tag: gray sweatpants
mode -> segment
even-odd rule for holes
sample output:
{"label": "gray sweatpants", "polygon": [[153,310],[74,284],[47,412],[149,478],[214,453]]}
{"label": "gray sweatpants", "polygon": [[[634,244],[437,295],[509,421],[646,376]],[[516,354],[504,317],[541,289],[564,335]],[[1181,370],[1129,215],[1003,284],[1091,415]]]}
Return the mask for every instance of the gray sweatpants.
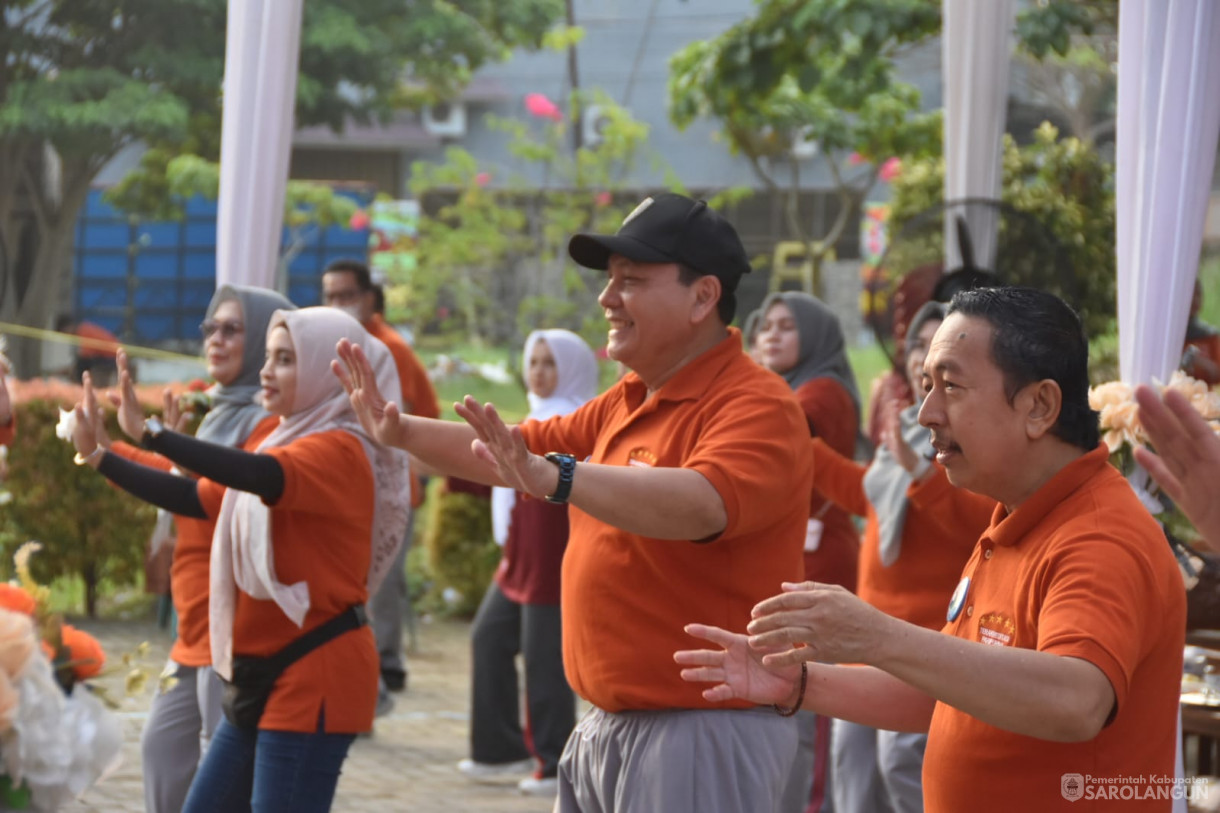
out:
{"label": "gray sweatpants", "polygon": [[559,766],[559,790],[554,813],[777,813],[784,781],[794,758],[798,735],[793,719],[778,716],[770,707],[745,710],[698,710],[606,712],[594,707],[584,716],[569,739]]}
{"label": "gray sweatpants", "polygon": [[927,739],[926,734],[902,733],[871,728],[842,720],[835,720],[831,746],[834,777],[832,786],[836,813],[922,813],[923,805],[921,776],[923,756]]}
{"label": "gray sweatpants", "polygon": [[166,669],[176,669],[176,683],[165,693],[158,691],[154,698],[141,738],[141,744],[145,806],[146,813],[180,813],[197,768],[221,716],[221,682],[210,667],[189,667],[170,661]]}

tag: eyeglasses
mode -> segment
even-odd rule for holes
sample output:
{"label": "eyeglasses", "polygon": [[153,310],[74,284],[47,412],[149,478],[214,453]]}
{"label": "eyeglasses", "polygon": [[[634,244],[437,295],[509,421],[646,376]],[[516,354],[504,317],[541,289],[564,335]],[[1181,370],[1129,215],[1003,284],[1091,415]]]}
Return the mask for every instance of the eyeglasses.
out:
{"label": "eyeglasses", "polygon": [[200,333],[205,341],[218,331],[222,339],[226,340],[244,332],[244,329],[241,323],[236,321],[224,321],[220,322],[212,320],[206,320],[199,325]]}

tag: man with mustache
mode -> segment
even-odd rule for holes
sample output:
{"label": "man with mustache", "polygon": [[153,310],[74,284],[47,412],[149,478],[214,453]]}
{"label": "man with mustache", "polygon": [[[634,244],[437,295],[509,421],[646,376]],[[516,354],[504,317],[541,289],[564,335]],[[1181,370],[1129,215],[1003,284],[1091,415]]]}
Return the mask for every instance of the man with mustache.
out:
{"label": "man with mustache", "polygon": [[784,585],[784,592],[757,605],[747,636],[696,623],[687,631],[722,648],[677,652],[684,680],[715,683],[703,693],[707,699],[786,703],[883,729],[928,732],[923,780],[925,808],[930,811],[1108,809],[1121,797],[1124,810],[1170,810],[1170,797],[1152,782],[1120,789],[1124,778],[1173,775],[1186,606],[1182,579],[1164,536],[1100,446],[1097,414],[1088,407],[1087,342],[1075,313],[1053,295],[1020,287],[965,291],[954,298],[923,364],[926,398],[918,420],[931,429],[938,460],[953,484],[991,497],[999,503],[963,572],[939,633],[890,617],[837,587],[809,583]]}

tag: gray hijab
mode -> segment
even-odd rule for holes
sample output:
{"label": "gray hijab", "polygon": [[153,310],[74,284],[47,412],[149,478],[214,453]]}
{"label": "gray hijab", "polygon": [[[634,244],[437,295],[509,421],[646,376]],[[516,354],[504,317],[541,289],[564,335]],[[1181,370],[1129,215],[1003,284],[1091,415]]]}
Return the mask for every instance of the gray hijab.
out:
{"label": "gray hijab", "polygon": [[835,314],[817,298],[802,292],[789,291],[770,294],[764,301],[760,310],[764,317],[775,302],[782,301],[792,313],[796,323],[799,337],[798,363],[782,375],[794,391],[807,382],[817,378],[830,378],[841,384],[847,391],[856,407],[858,417],[861,403],[854,376],[845,351],[845,342],[840,322]]}
{"label": "gray hijab", "polygon": [[[914,478],[894,457],[886,445],[882,443],[877,446],[874,458],[864,476],[863,485],[866,496],[873,507],[878,521],[879,555],[882,565],[888,567],[899,557],[908,507],[907,490]],[[902,437],[921,458],[930,459],[934,452],[930,439],[931,431],[917,423],[921,402],[904,409],[899,417]],[[912,318],[906,335],[908,351],[923,325],[931,319],[942,321],[945,317],[945,304],[928,301]]]}
{"label": "gray hijab", "polygon": [[257,424],[269,414],[262,407],[258,399],[260,391],[259,373],[264,363],[267,327],[276,310],[295,310],[295,306],[279,293],[265,289],[239,285],[225,284],[216,291],[207,309],[206,318],[210,319],[221,304],[227,301],[237,301],[241,308],[244,333],[244,344],[241,369],[236,379],[228,385],[217,384],[212,390],[213,406],[200,423],[196,436],[201,439],[229,446],[238,446],[245,442]]}

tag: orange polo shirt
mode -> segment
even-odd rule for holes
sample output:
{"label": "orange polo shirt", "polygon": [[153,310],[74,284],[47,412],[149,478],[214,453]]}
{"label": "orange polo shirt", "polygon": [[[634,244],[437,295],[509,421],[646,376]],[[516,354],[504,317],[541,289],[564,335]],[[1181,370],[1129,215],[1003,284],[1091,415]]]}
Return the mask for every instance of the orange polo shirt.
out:
{"label": "orange polo shirt", "polygon": [[702,473],[722,498],[728,519],[725,530],[712,541],[659,540],[621,531],[571,506],[569,544],[563,560],[561,586],[564,664],[569,682],[577,693],[605,711],[745,707],[750,703],[710,703],[701,697],[702,686],[681,681],[672,653],[694,644],[682,626],[695,621],[743,631],[757,602],[779,592],[781,582],[799,579],[812,476],[812,458],[804,415],[786,383],[742,354],[740,332],[734,328],[723,341],[689,362],[648,399],[645,385],[634,372],[573,413],[520,426],[528,447],[536,452],[562,451],[591,462],[611,465],[680,467]]}
{"label": "orange polo shirt", "polygon": [[[238,589],[235,615],[233,649],[235,655],[270,656],[301,635],[353,606],[368,601],[366,583],[370,564],[374,482],[371,466],[357,437],[345,430],[333,430],[301,437],[284,446],[265,450],[283,466],[285,486],[281,498],[271,509],[275,569],[278,580],[285,584],[307,581],[311,605],[302,628],[298,628],[272,600],[256,600]],[[318,730],[319,715],[324,711],[326,733],[357,733],[371,729],[376,702],[379,664],[372,631],[366,626],[346,633],[317,648],[288,668],[275,685],[260,723],[260,729],[310,733]],[[199,484],[199,496],[210,516],[218,515],[225,487],[204,478]]]}
{"label": "orange polo shirt", "polygon": [[[193,668],[211,665],[210,639],[208,633],[209,578],[211,545],[215,528],[215,518],[201,519],[175,515],[176,537],[171,568],[171,595],[178,618],[177,635],[170,652],[170,658],[177,663]],[[168,458],[121,441],[114,441],[109,451],[140,464],[167,472],[175,466]],[[270,416],[259,422],[242,446],[243,450],[252,451],[278,425],[279,417]]]}
{"label": "orange polo shirt", "polygon": [[[16,435],[16,413],[13,412],[8,423],[0,426],[0,445],[11,445],[15,439]],[[1,381],[0,386],[4,386]]]}
{"label": "orange polo shirt", "polygon": [[[811,494],[809,516],[823,522],[822,535],[816,550],[804,552],[804,579],[842,586],[855,593],[858,579],[859,534],[847,511],[826,496],[818,486],[815,473],[815,482]],[[846,388],[833,378],[815,378],[800,386],[795,393],[805,415],[811,435],[822,440],[828,447],[849,458],[855,452],[858,430],[858,411]]]}
{"label": "orange polo shirt", "polygon": [[[1104,444],[1069,464],[1010,514],[999,505],[963,573],[971,579],[962,612],[942,630],[965,640],[1024,648],[1083,659],[1102,670],[1116,694],[1116,716],[1093,740],[1077,743],[1050,742],[1003,731],[944,704],[935,706],[924,761],[923,786],[928,813],[986,810],[997,813],[1098,810],[1169,811],[1168,799],[1097,799],[1098,785],[1088,783],[1087,777],[1173,776],[1185,624],[1185,592],[1180,572],[1163,533],[1119,473],[1110,466]],[[1069,801],[1061,785],[1069,774],[1084,774],[1083,799]]]}
{"label": "orange polo shirt", "polygon": [[939,464],[925,481],[907,487],[908,503],[898,558],[888,567],[881,563],[878,517],[864,490],[863,481],[867,467],[841,455],[818,438],[813,441],[815,487],[850,513],[867,518],[859,556],[858,596],[891,616],[931,629],[941,629],[945,622],[946,608],[976,541],[988,526],[996,501],[951,485]]}

